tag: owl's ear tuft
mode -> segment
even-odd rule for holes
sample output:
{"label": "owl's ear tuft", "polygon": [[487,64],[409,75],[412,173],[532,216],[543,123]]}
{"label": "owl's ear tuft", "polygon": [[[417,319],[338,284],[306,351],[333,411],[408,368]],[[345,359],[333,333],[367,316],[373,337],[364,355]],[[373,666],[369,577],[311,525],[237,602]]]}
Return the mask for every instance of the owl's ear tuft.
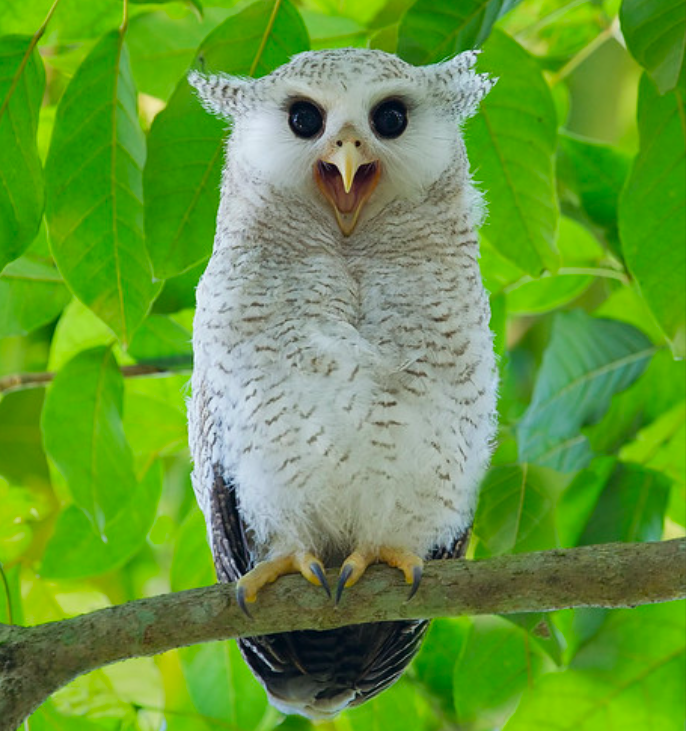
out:
{"label": "owl's ear tuft", "polygon": [[498,77],[492,77],[485,73],[477,74],[472,70],[481,51],[477,50],[470,50],[457,55],[450,59],[430,67],[442,84],[450,90],[452,105],[461,120],[465,120],[475,114],[481,101],[488,94],[498,81]]}
{"label": "owl's ear tuft", "polygon": [[245,93],[252,84],[252,80],[223,74],[211,75],[206,75],[192,69],[187,76],[190,85],[194,87],[201,102],[207,111],[221,117],[230,118],[239,113],[245,106]]}

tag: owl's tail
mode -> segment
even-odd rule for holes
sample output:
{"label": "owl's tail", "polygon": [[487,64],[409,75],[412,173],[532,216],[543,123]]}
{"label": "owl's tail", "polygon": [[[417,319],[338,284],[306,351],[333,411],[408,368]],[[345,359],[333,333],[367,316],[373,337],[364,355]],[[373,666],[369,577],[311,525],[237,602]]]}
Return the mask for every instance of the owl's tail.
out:
{"label": "owl's tail", "polygon": [[[312,718],[331,718],[346,708],[363,703],[394,683],[418,651],[429,622],[420,620],[362,624],[323,631],[308,630],[238,639],[243,656],[254,674],[265,688],[273,705],[287,713],[297,713]],[[215,567],[219,581],[237,581],[253,567],[249,543],[237,503],[235,485],[217,466],[211,496],[209,523]],[[468,530],[448,546],[437,547],[429,556],[433,559],[459,558],[464,553],[469,535]]]}
{"label": "owl's tail", "polygon": [[394,622],[364,624],[323,631],[300,631],[241,639],[239,645],[246,662],[267,691],[271,703],[284,713],[297,713],[313,719],[331,718],[348,707],[359,705],[388,687],[396,681],[417,652],[428,625],[427,621],[398,621]]}

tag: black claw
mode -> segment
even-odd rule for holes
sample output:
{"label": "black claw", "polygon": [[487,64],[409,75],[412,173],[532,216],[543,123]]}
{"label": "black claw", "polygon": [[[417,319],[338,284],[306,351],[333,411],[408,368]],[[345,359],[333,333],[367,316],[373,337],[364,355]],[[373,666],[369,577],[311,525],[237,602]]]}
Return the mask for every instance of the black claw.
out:
{"label": "black claw", "polygon": [[238,586],[236,593],[236,599],[238,604],[240,608],[243,612],[248,618],[253,619],[253,617],[249,611],[247,607],[245,596],[246,592],[244,586]]}
{"label": "black claw", "polygon": [[310,569],[326,592],[328,597],[331,598],[331,592],[329,587],[328,582],[321,564],[317,562],[312,562],[310,565]]}
{"label": "black claw", "polygon": [[350,565],[344,565],[341,570],[337,584],[335,604],[337,605],[340,601],[346,583],[353,571],[353,567]]}
{"label": "black claw", "polygon": [[422,566],[415,566],[413,569],[413,579],[412,584],[409,595],[407,601],[409,601],[416,593],[419,587],[422,578],[423,572]]}

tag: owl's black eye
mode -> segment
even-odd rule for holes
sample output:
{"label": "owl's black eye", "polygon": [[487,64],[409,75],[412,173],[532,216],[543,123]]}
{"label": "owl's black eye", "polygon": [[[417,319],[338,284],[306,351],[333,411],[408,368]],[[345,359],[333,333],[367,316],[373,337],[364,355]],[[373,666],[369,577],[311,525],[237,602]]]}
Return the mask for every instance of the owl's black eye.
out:
{"label": "owl's black eye", "polygon": [[371,117],[372,124],[377,134],[381,137],[390,139],[399,137],[403,133],[407,126],[407,109],[403,102],[397,99],[390,99],[379,104],[373,111]]}
{"label": "owl's black eye", "polygon": [[324,123],[322,112],[316,105],[311,102],[301,100],[293,103],[289,110],[289,126],[296,136],[303,138],[310,138],[315,136],[322,130]]}

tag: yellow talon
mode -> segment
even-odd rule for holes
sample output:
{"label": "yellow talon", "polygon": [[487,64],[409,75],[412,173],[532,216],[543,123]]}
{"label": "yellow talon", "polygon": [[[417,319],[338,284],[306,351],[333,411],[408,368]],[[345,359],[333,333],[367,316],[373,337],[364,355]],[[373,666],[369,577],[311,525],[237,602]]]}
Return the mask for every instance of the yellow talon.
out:
{"label": "yellow talon", "polygon": [[331,596],[325,574],[325,569],[322,562],[314,554],[307,552],[306,553],[292,554],[259,563],[237,582],[236,593],[238,604],[247,616],[251,616],[245,604],[255,602],[259,591],[266,585],[275,581],[280,577],[288,574],[301,573],[308,581],[324,588],[328,596]]}
{"label": "yellow talon", "polygon": [[375,551],[356,549],[342,564],[336,591],[336,603],[339,602],[344,589],[353,586],[360,578],[371,563],[381,562],[402,570],[406,580],[412,587],[408,599],[416,593],[422,576],[423,562],[420,557],[404,549],[382,547]]}

